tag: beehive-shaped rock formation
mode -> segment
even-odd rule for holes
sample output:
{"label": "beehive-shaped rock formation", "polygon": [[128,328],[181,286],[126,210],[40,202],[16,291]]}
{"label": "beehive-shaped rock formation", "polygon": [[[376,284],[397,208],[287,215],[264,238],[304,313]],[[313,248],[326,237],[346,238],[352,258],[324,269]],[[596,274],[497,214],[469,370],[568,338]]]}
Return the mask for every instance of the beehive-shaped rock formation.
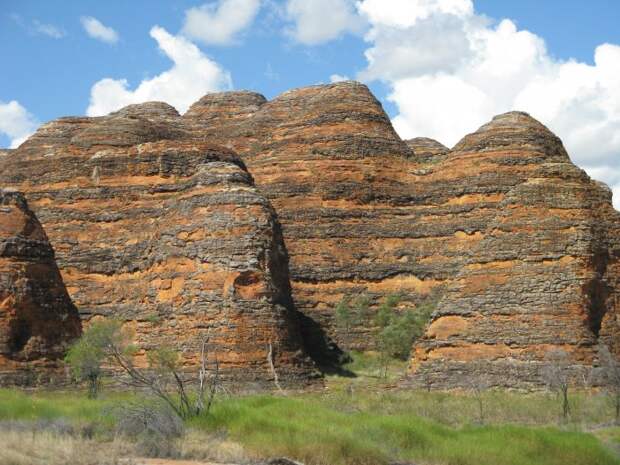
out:
{"label": "beehive-shaped rock formation", "polygon": [[30,369],[39,368],[48,371],[58,367],[57,360],[62,357],[69,343],[81,334],[81,326],[78,312],[69,297],[54,258],[54,252],[40,223],[29,208],[23,195],[17,192],[0,189],[0,384],[11,382],[26,382]]}
{"label": "beehive-shaped rock formation", "polygon": [[167,344],[182,351],[182,361],[188,369],[197,366],[202,341],[208,336],[211,360],[217,357],[222,375],[230,380],[271,384],[274,364],[283,385],[301,385],[314,376],[313,367],[303,353],[297,318],[291,301],[286,252],[275,212],[267,200],[257,192],[243,162],[232,151],[208,143],[188,140],[174,108],[157,102],[131,106],[103,118],[64,118],[44,125],[35,135],[1,162],[0,183],[22,188],[46,228],[57,252],[58,262],[71,295],[85,320],[101,316],[119,318],[132,328],[139,348],[136,364],[146,363],[145,356],[151,349]]}
{"label": "beehive-shaped rock formation", "polygon": [[572,164],[559,139],[540,123],[523,113],[514,112],[495,117],[493,121],[463,139],[448,156],[447,164],[459,159],[469,160],[470,167],[484,173],[477,186],[486,184],[500,196],[492,209],[493,218],[480,229],[481,239],[469,250],[463,267],[446,291],[423,339],[416,347],[412,365],[412,379],[440,387],[467,386],[474,378],[485,377],[488,384],[512,387],[542,384],[542,368],[550,351],[563,350],[575,366],[588,367],[594,363],[603,320],[612,328],[612,315],[616,315],[616,294],[618,275],[618,213],[611,207],[611,192],[607,187],[591,180],[583,171]]}

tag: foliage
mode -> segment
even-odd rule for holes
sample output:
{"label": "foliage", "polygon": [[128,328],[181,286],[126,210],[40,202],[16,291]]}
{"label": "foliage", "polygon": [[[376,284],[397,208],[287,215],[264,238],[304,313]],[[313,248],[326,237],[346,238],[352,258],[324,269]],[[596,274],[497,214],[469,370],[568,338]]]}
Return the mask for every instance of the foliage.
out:
{"label": "foliage", "polygon": [[344,336],[345,344],[348,345],[351,338],[351,331],[356,325],[363,324],[368,318],[370,310],[370,299],[365,294],[361,294],[353,298],[350,296],[346,295],[339,301],[334,310],[334,321],[336,326]]}
{"label": "foliage", "polygon": [[[219,378],[219,365],[216,358],[214,372],[210,377],[206,366],[207,358],[206,348],[208,339],[203,340],[201,354],[201,366],[198,376],[197,387],[192,397],[188,389],[188,381],[180,370],[178,353],[171,348],[163,346],[149,352],[147,356],[149,365],[147,370],[134,368],[132,356],[136,349],[129,343],[131,339],[120,323],[112,319],[93,323],[70,349],[67,359],[75,372],[81,376],[87,376],[89,383],[89,395],[95,398],[101,376],[101,367],[104,362],[111,363],[126,376],[120,380],[132,387],[147,390],[170,407],[180,418],[188,418],[202,413],[210,408]],[[205,395],[209,388],[209,399],[205,404]]]}
{"label": "foliage", "polygon": [[375,319],[375,323],[377,327],[376,341],[377,348],[384,359],[385,372],[383,373],[387,374],[387,364],[390,357],[404,360],[408,358],[413,344],[423,333],[425,327],[430,317],[433,307],[429,305],[420,305],[414,310],[409,309],[399,312],[397,310],[397,306],[401,300],[401,296],[397,294],[393,294],[386,297],[377,312]]}
{"label": "foliage", "polygon": [[102,366],[109,357],[109,348],[113,346],[122,347],[124,351],[128,353],[132,350],[127,333],[123,331],[121,322],[114,320],[100,320],[92,323],[84,332],[81,338],[71,346],[66,356],[65,360],[70,366],[73,374],[78,381],[88,382],[88,394],[90,398],[97,398],[103,373]]}

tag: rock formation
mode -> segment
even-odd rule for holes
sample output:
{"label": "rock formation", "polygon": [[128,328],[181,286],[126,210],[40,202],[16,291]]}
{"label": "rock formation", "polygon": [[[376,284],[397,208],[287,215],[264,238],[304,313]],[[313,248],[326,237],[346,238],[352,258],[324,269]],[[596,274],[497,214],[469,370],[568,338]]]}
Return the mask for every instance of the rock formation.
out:
{"label": "rock formation", "polygon": [[323,329],[339,342],[360,349],[372,347],[372,321],[363,320],[353,328],[350,335],[341,334],[333,323],[333,311],[339,300],[348,295],[367,294],[375,304],[388,294],[402,292],[414,303],[425,296],[436,283],[427,265],[416,259],[431,251],[417,246],[425,233],[411,226],[415,213],[411,150],[396,134],[380,104],[365,86],[354,82],[342,83],[297,89],[284,93],[268,103],[262,95],[246,92],[231,92],[207,95],[192,106],[183,117],[197,137],[213,140],[232,148],[242,156],[262,193],[268,197],[278,213],[289,253],[293,295],[299,310],[308,317],[303,328],[310,347],[319,346]]}
{"label": "rock formation", "polygon": [[29,209],[25,199],[21,193],[0,189],[0,384],[11,382],[24,383],[29,375],[29,368],[41,368],[52,369],[57,367],[55,361],[62,356],[69,343],[81,334],[81,326],[78,313],[67,292],[54,258],[54,252],[40,223]]}
{"label": "rock formation", "polygon": [[[487,372],[493,384],[537,385],[545,355],[554,348],[565,350],[576,366],[596,363],[595,345],[603,341],[620,357],[620,316],[617,301],[620,218],[612,207],[610,191],[574,166],[557,136],[527,114],[516,112],[500,115],[450,149],[427,137],[401,141],[378,101],[365,86],[353,81],[291,90],[268,102],[261,94],[243,91],[205,95],[181,117],[173,108],[160,102],[132,105],[102,118],[62,118],[45,125],[18,149],[0,153],[0,184],[23,190],[51,238],[65,282],[84,319],[113,316],[125,318],[143,352],[163,343],[183,347],[185,364],[195,365],[199,342],[207,333],[229,378],[263,383],[274,377],[266,357],[271,346],[282,380],[299,385],[311,377],[311,366],[303,356],[302,344],[318,358],[328,336],[347,348],[373,348],[373,310],[388,294],[403,294],[402,309],[442,297],[430,325],[414,352],[410,382],[430,382],[439,387],[463,386],[472,373]],[[347,334],[334,324],[334,309],[343,296],[368,295],[372,309]]]}
{"label": "rock formation", "polygon": [[257,192],[243,162],[232,151],[204,142],[187,140],[175,109],[159,102],[131,106],[103,118],[63,118],[45,125],[24,144],[1,162],[0,183],[22,189],[44,225],[57,252],[58,262],[69,291],[85,322],[97,317],[122,318],[133,331],[140,350],[135,363],[145,365],[148,350],[166,344],[180,349],[185,366],[196,366],[203,341],[207,336],[212,359],[217,356],[222,374],[229,379],[264,384],[274,377],[268,353],[283,385],[306,383],[315,373],[302,350],[297,317],[291,301],[286,252],[275,213],[268,201]]}
{"label": "rock formation", "polygon": [[[613,327],[612,315],[617,315],[616,294],[618,275],[618,213],[611,207],[611,190],[591,180],[583,171],[572,164],[559,139],[540,123],[523,113],[514,112],[495,117],[492,121],[458,143],[444,161],[451,167],[463,160],[480,174],[475,186],[488,188],[486,195],[496,196],[492,219],[480,224],[480,239],[468,251],[463,267],[446,291],[423,339],[416,347],[412,364],[413,380],[441,387],[467,386],[472,377],[486,377],[485,383],[512,387],[542,384],[541,370],[550,351],[556,349],[566,352],[573,365],[589,367],[595,362],[596,350],[603,319],[606,327]],[[607,329],[609,342],[618,338],[617,325],[615,330]]]}

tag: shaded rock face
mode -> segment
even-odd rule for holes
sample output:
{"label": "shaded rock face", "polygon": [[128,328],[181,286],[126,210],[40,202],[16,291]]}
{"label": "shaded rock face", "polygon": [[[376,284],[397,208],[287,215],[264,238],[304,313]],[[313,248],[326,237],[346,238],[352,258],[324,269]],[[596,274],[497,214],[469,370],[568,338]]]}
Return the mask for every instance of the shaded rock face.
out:
{"label": "shaded rock face", "polygon": [[81,325],[78,313],[68,294],[55,261],[54,252],[40,223],[28,206],[22,193],[0,189],[0,385],[9,380],[19,381],[21,370],[27,366],[53,368],[56,360],[62,357],[69,343],[81,334]]}
{"label": "shaded rock face", "polygon": [[440,387],[467,386],[471,379],[483,376],[488,384],[512,387],[542,384],[541,371],[548,353],[556,349],[567,353],[573,365],[589,367],[596,362],[596,345],[600,339],[614,347],[619,334],[615,326],[618,270],[618,213],[612,208],[610,190],[593,180],[571,163],[559,139],[538,122],[524,113],[512,112],[498,117],[458,143],[445,161],[452,164],[464,158],[480,173],[475,187],[497,197],[495,204],[488,206],[492,215],[480,215],[480,238],[467,252],[462,268],[447,288],[423,339],[416,345],[412,363],[412,381]]}
{"label": "shaded rock face", "polygon": [[225,379],[270,386],[274,375],[267,357],[270,352],[282,385],[302,385],[314,377],[313,367],[302,351],[298,320],[293,308],[288,277],[288,259],[275,213],[269,202],[257,192],[243,162],[233,152],[206,142],[188,140],[175,110],[163,103],[133,105],[103,118],[63,118],[43,126],[33,137],[1,162],[0,183],[23,189],[50,236],[66,285],[85,322],[102,317],[121,318],[132,331],[140,351],[136,357],[137,366],[145,366],[147,351],[165,344],[180,349],[184,366],[197,367],[203,339],[208,338],[211,362],[216,356]]}

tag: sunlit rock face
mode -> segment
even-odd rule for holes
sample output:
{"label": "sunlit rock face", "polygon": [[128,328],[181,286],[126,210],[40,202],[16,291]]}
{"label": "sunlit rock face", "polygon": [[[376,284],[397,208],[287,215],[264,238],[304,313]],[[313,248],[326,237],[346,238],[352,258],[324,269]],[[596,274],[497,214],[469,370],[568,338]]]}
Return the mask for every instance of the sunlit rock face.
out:
{"label": "sunlit rock face", "polygon": [[55,261],[54,252],[40,223],[28,206],[24,196],[17,191],[0,189],[0,385],[14,382],[24,383],[31,369],[37,369],[42,376],[48,376],[59,368],[58,359],[62,357],[68,345],[80,335],[81,329],[79,315],[68,294]]}
{"label": "sunlit rock face", "polygon": [[467,386],[472,379],[485,378],[488,384],[508,386],[535,386],[542,384],[541,369],[550,351],[561,350],[567,353],[572,365],[588,367],[596,362],[596,346],[600,339],[606,341],[617,351],[618,329],[617,321],[618,239],[618,215],[611,205],[611,194],[608,188],[590,179],[583,171],[572,164],[559,139],[541,124],[524,113],[513,112],[498,116],[456,145],[444,164],[466,159],[473,170],[481,173],[476,185],[488,187],[498,197],[480,230],[481,238],[468,252],[463,266],[444,294],[423,339],[416,345],[412,361],[411,381],[441,387]]}
{"label": "sunlit rock face", "polygon": [[190,140],[175,109],[165,104],[155,102],[127,107],[104,118],[64,118],[47,124],[9,156],[1,158],[0,183],[23,189],[46,229],[55,248],[61,273],[85,323],[100,317],[122,319],[132,331],[139,350],[135,363],[145,367],[148,351],[166,344],[179,349],[186,369],[197,367],[203,340],[208,339],[210,364],[217,358],[223,378],[246,385],[272,385],[271,360],[283,385],[304,385],[315,377],[313,365],[303,352],[297,316],[292,305],[288,275],[288,259],[275,212],[267,199],[258,193],[243,162],[230,150],[202,141]]}
{"label": "sunlit rock face", "polygon": [[[401,141],[381,106],[366,86],[352,81],[290,90],[270,101],[255,92],[239,91],[205,95],[183,115],[161,102],[132,105],[102,118],[62,118],[45,125],[16,150],[0,152],[0,184],[22,190],[50,236],[65,283],[85,322],[100,316],[125,319],[141,349],[135,363],[144,364],[147,351],[166,343],[180,348],[186,367],[196,367],[200,344],[206,334],[228,379],[271,385],[274,375],[267,357],[270,346],[281,382],[299,386],[313,379],[313,366],[303,354],[329,358],[331,341],[349,349],[374,349],[374,312],[384,297],[397,293],[403,296],[398,308],[415,310],[421,304],[438,301],[437,309],[414,351],[408,383],[448,387],[463,386],[481,372],[495,385],[538,386],[543,359],[553,349],[565,350],[576,367],[596,364],[596,344],[604,342],[620,356],[620,317],[616,302],[620,223],[608,190],[572,164],[560,140],[539,122],[522,112],[501,114],[450,149],[427,137]],[[371,309],[347,331],[335,323],[334,309],[342,297],[368,296]]]}

